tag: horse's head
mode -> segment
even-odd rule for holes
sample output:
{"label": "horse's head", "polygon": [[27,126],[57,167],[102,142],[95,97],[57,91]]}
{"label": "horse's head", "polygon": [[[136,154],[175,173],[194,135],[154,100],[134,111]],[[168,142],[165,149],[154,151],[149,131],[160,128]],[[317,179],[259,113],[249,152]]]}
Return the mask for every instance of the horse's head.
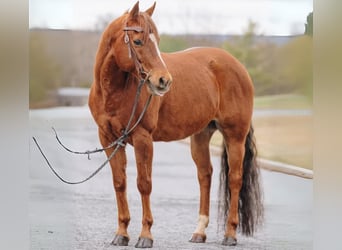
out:
{"label": "horse's head", "polygon": [[139,12],[139,2],[137,2],[130,12],[126,12],[120,19],[119,23],[115,21],[111,24],[121,25],[119,29],[115,29],[116,34],[111,34],[117,38],[113,40],[111,45],[113,50],[118,67],[123,71],[128,72],[137,72],[141,78],[147,78],[148,89],[152,94],[162,96],[169,90],[172,80],[172,78],[162,58],[158,47],[159,41],[159,36],[155,25],[151,18],[155,7],[155,4],[144,12]]}

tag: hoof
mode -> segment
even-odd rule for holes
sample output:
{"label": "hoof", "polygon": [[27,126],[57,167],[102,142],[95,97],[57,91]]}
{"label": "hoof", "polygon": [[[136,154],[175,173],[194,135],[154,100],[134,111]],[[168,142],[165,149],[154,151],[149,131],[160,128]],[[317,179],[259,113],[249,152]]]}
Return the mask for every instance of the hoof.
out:
{"label": "hoof", "polygon": [[190,240],[189,241],[189,242],[196,243],[205,243],[206,239],[206,235],[204,234],[193,233],[193,234]]}
{"label": "hoof", "polygon": [[111,244],[117,246],[128,246],[129,238],[126,236],[119,235],[115,235],[115,236]]}
{"label": "hoof", "polygon": [[135,246],[135,248],[152,248],[153,246],[153,240],[148,238],[140,237],[139,237],[138,241]]}
{"label": "hoof", "polygon": [[237,245],[237,241],[236,238],[230,237],[225,237],[223,241],[222,240],[222,245],[231,246],[235,246]]}

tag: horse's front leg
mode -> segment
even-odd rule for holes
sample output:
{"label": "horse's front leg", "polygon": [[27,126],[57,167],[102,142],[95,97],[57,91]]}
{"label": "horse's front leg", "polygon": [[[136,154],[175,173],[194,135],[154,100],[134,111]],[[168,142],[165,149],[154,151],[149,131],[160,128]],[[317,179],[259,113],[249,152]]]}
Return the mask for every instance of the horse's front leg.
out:
{"label": "horse's front leg", "polygon": [[[118,212],[118,228],[115,236],[112,242],[113,245],[123,246],[127,246],[129,241],[129,236],[127,232],[127,228],[129,224],[130,220],[130,215],[128,206],[126,188],[127,184],[126,175],[126,162],[127,164],[125,149],[126,148],[120,147],[114,156],[110,161],[110,164],[112,172],[114,188],[116,193],[117,206]],[[99,135],[101,143],[104,147],[108,146],[112,142],[105,134],[100,131]],[[107,157],[109,157],[113,151],[113,149],[106,150]]]}
{"label": "horse's front leg", "polygon": [[139,191],[141,195],[142,205],[142,230],[138,241],[134,247],[141,248],[151,248],[153,245],[153,238],[150,230],[153,223],[153,219],[150,204],[150,196],[152,189],[152,169],[153,147],[153,143],[151,134],[146,131],[140,131],[133,136],[133,144],[135,153],[137,168],[137,186]]}

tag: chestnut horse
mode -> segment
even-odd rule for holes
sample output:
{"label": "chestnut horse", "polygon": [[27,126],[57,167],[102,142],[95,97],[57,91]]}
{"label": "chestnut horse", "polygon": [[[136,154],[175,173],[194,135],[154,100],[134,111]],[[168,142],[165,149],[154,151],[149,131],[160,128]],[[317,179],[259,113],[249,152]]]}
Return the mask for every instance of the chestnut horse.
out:
{"label": "chestnut horse", "polygon": [[[258,175],[259,171],[255,161],[255,148],[251,123],[254,90],[252,82],[245,68],[232,56],[223,50],[215,48],[194,48],[174,53],[160,53],[158,48],[159,36],[155,25],[151,18],[155,5],[143,12],[139,12],[139,1],[133,8],[109,24],[103,33],[99,43],[94,69],[94,78],[89,98],[89,107],[97,124],[101,144],[106,147],[119,138],[129,121],[139,83],[144,82],[136,108],[137,113],[133,115],[133,121],[137,121],[144,108],[146,101],[152,94],[152,99],[142,119],[126,138],[126,142],[134,147],[137,169],[137,185],[142,201],[142,229],[136,247],[145,248],[154,246],[151,231],[153,220],[150,203],[150,196],[152,189],[152,171],[153,141],[170,141],[182,139],[191,136],[191,149],[192,157],[196,165],[200,190],[199,220],[190,242],[205,242],[206,238],[205,230],[209,222],[210,192],[212,169],[209,152],[209,141],[215,130],[219,130],[223,136],[225,144],[222,157],[221,184],[221,210],[225,226],[223,245],[236,245],[236,229],[240,225],[243,234],[252,235],[262,216],[262,206]],[[123,144],[110,160],[118,210],[118,227],[112,245],[127,245],[129,240],[127,229],[130,219],[126,190],[126,158],[125,147]],[[113,148],[106,148],[108,158],[113,152]]]}

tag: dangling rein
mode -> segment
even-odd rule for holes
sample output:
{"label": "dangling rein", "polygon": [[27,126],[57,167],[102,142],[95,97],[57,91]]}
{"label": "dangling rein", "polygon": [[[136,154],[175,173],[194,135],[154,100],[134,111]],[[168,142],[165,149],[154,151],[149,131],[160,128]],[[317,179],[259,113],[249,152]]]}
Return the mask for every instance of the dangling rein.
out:
{"label": "dangling rein", "polygon": [[71,153],[78,154],[83,154],[88,155],[88,159],[90,159],[90,154],[98,153],[111,148],[115,148],[113,151],[103,164],[98,167],[93,173],[86,178],[82,180],[74,182],[68,181],[61,177],[52,166],[46,156],[43,152],[37,141],[35,137],[32,137],[34,141],[40,152],[44,158],[48,166],[55,175],[63,182],[67,184],[80,184],[85,182],[89,180],[102,170],[105,165],[112,159],[120,147],[125,146],[125,141],[131,132],[135,129],[142,119],[150,103],[152,96],[152,94],[149,96],[140,115],[135,123],[131,128],[132,121],[135,114],[142,87],[149,77],[149,73],[145,78],[140,80],[140,82],[138,86],[133,108],[127,125],[121,136],[116,140],[106,147],[89,151],[80,152],[71,150],[64,145],[60,140],[55,129],[52,126],[52,128],[55,133],[56,138],[59,144],[66,150]]}

